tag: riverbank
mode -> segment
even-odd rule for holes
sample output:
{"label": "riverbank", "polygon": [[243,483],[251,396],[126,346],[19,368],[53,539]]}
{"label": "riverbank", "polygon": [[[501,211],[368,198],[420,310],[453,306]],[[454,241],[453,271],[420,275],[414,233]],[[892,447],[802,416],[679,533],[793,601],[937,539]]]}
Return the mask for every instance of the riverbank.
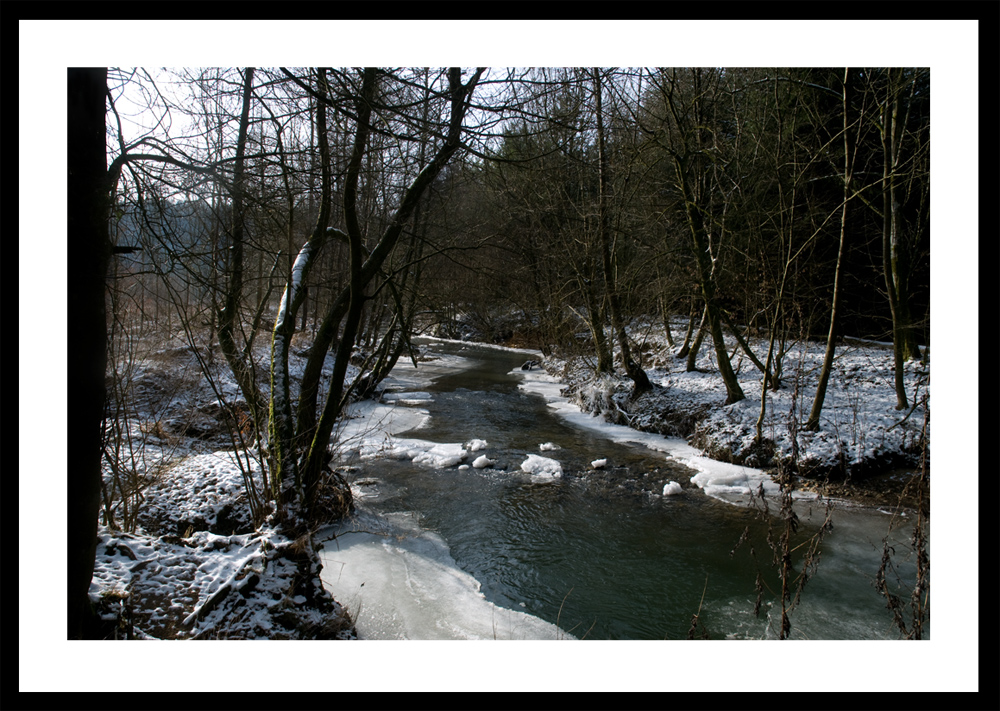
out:
{"label": "riverbank", "polygon": [[[120,434],[109,442],[95,565],[89,594],[101,621],[92,636],[102,639],[355,639],[354,627],[346,610],[323,588],[317,551],[310,534],[294,538],[267,520],[255,526],[248,497],[248,480],[259,493],[263,484],[261,466],[252,449],[234,452],[234,427],[219,396],[239,413],[241,396],[226,363],[211,349],[199,345],[199,353],[182,341],[167,343],[153,341],[139,345],[140,354],[132,364],[118,424]],[[290,358],[291,378],[299,379],[305,361],[300,342]],[[267,343],[254,352],[261,378],[266,377]]]}
{"label": "riverbank", "polygon": [[[838,346],[817,432],[806,431],[802,426],[811,408],[824,355],[825,343],[807,341],[790,345],[785,355],[781,388],[767,391],[760,444],[755,439],[761,408],[762,374],[730,335],[726,345],[746,399],[726,406],[726,392],[710,342],[701,346],[694,371],[686,370],[687,359],[677,356],[678,347],[669,345],[662,327],[645,323],[630,329],[635,349],[654,389],[633,398],[632,385],[618,362],[616,375],[594,376],[593,357],[551,355],[542,360],[542,367],[561,384],[561,393],[587,412],[643,432],[681,438],[712,460],[760,469],[774,476],[781,467],[795,473],[797,489],[870,506],[915,509],[922,500],[918,485],[925,442],[929,462],[930,417],[926,418],[929,387],[929,363],[907,362],[904,376],[910,409],[896,411],[891,344],[848,339]],[[750,337],[746,341],[751,350],[761,356],[767,352],[767,340]],[[677,334],[685,324],[676,320],[671,327]]]}

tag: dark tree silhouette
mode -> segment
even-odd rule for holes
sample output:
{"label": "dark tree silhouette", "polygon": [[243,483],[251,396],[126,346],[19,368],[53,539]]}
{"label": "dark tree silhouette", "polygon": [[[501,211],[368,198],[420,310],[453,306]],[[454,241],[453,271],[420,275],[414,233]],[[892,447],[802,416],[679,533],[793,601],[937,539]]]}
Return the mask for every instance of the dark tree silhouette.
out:
{"label": "dark tree silhouette", "polygon": [[68,375],[71,386],[68,399],[69,429],[80,433],[80,446],[73,449],[73,460],[68,462],[67,579],[67,636],[72,639],[91,637],[93,613],[88,596],[95,558],[100,497],[102,450],[102,425],[105,396],[106,339],[105,282],[111,250],[108,232],[109,191],[105,139],[105,99],[107,92],[107,68],[69,68],[68,74],[68,257],[73,269],[73,288],[69,290],[68,317]]}

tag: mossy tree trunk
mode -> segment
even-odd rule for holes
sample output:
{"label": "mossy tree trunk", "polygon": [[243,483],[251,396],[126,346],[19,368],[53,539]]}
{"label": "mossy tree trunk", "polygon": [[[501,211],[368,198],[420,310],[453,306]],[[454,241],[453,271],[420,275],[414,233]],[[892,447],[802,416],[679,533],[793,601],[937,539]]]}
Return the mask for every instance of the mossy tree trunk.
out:
{"label": "mossy tree trunk", "polygon": [[[317,100],[317,134],[324,169],[320,216],[314,231],[295,261],[275,326],[272,350],[271,457],[287,524],[294,526],[309,521],[323,470],[327,466],[332,430],[354,388],[361,384],[362,374],[356,382],[347,383],[348,369],[370,293],[378,293],[377,278],[393,278],[382,270],[416,211],[423,195],[451,158],[461,147],[461,135],[472,92],[484,70],[480,68],[463,84],[460,68],[449,68],[447,98],[450,113],[443,142],[401,195],[399,202],[373,247],[367,250],[359,212],[361,175],[366,156],[373,149],[370,145],[381,70],[367,68],[362,71],[359,88],[352,98],[355,131],[343,189],[344,231],[326,227],[330,212],[330,175],[325,136],[325,109],[343,110],[322,91],[306,87],[297,77],[285,73]],[[291,406],[292,396],[288,373],[288,349],[295,327],[295,315],[304,297],[302,287],[324,244],[331,235],[349,246],[348,283],[331,304],[314,339],[300,392],[297,418],[293,420]],[[320,407],[319,381],[323,360],[332,346],[335,356],[329,389]],[[388,352],[389,345],[380,343],[375,350]],[[403,338],[390,328],[387,338]],[[326,84],[321,71],[320,86]]]}

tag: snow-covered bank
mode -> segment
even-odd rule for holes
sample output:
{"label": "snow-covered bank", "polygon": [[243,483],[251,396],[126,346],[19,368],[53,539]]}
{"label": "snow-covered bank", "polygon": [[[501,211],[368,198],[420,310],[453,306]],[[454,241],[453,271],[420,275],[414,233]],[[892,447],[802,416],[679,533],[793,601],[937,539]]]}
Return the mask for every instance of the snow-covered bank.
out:
{"label": "snow-covered bank", "polygon": [[[95,567],[89,594],[106,624],[94,633],[106,638],[217,639],[344,639],[353,637],[350,621],[319,580],[318,559],[308,537],[292,539],[267,522],[255,528],[248,499],[248,480],[259,493],[264,482],[260,466],[253,454],[235,455],[228,412],[219,401],[220,395],[239,412],[242,397],[225,362],[200,345],[198,357],[187,343],[164,344],[155,340],[141,345],[149,349],[136,360],[130,383],[128,432],[122,436],[123,454],[117,473],[105,462],[106,506],[102,508]],[[266,388],[267,343],[254,353],[262,388]],[[300,380],[305,361],[297,347],[290,357],[290,378]],[[134,492],[125,503],[116,497],[124,485]],[[206,363],[214,384],[210,385],[199,363]],[[388,409],[378,414],[393,419]],[[324,377],[329,378],[329,357]],[[410,416],[405,426],[415,425]]]}
{"label": "snow-covered bank", "polygon": [[[783,464],[817,480],[832,479],[832,490],[849,495],[866,477],[900,467],[918,467],[924,436],[929,443],[929,429],[924,429],[924,399],[929,390],[929,365],[918,362],[906,363],[905,382],[912,409],[896,411],[891,347],[852,340],[838,347],[818,431],[805,431],[802,426],[813,400],[824,348],[822,343],[797,343],[786,353],[782,389],[768,392],[763,427],[764,446],[755,446],[756,425],[760,410],[762,377],[754,365],[739,351],[732,360],[746,399],[725,406],[726,391],[716,367],[714,349],[703,345],[695,371],[685,371],[685,360],[676,358],[662,337],[662,327],[645,326],[641,329],[643,365],[655,389],[635,399],[630,398],[631,382],[623,376],[595,376],[582,359],[548,359],[543,363],[549,374],[532,371],[524,373],[524,388],[543,395],[560,414],[579,425],[600,428],[613,438],[639,442],[664,452],[701,472],[691,480],[712,495],[738,494],[771,480],[762,472]],[[766,342],[751,338],[750,347],[765,353]],[[609,426],[609,419],[622,429]]]}
{"label": "snow-covered bank", "polygon": [[555,377],[542,370],[511,371],[522,376],[523,380],[520,386],[523,390],[541,395],[550,407],[562,417],[576,426],[598,431],[610,441],[637,443],[655,451],[662,452],[671,458],[699,472],[690,478],[692,483],[703,489],[707,494],[726,500],[743,499],[763,485],[767,493],[774,493],[778,487],[762,470],[717,461],[705,456],[681,438],[640,431],[623,425],[611,423],[596,413],[583,412],[577,403],[562,394],[565,385]]}
{"label": "snow-covered bank", "polygon": [[110,626],[106,633],[117,638],[200,639],[254,639],[351,638],[351,625],[340,606],[317,583],[315,560],[308,553],[309,541],[294,541],[266,525],[254,531],[247,517],[242,474],[232,452],[222,451],[188,457],[147,490],[147,504],[139,530],[129,534],[101,525],[91,595]]}

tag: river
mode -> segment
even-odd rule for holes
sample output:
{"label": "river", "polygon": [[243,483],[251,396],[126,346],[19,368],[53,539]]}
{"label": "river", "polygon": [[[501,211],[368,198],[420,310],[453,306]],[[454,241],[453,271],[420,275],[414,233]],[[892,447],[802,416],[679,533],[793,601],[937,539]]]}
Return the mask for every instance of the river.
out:
{"label": "river", "polygon": [[[430,341],[424,349],[442,357],[416,368],[401,366],[388,396],[402,418],[392,437],[375,438],[383,456],[372,456],[372,444],[348,461],[358,512],[356,518],[329,532],[322,554],[324,584],[355,616],[360,637],[375,639],[687,639],[697,614],[696,635],[717,639],[766,639],[776,637],[780,619],[779,582],[767,543],[767,528],[779,522],[754,508],[711,497],[690,481],[694,471],[662,451],[612,438],[600,427],[581,426],[559,415],[541,396],[524,390],[519,367],[530,354],[450,342]],[[896,639],[900,636],[873,584],[891,518],[882,512],[835,505],[832,529],[823,537],[818,565],[790,615],[792,639]],[[816,534],[825,516],[824,502],[803,500],[796,504],[801,523],[796,544]],[[560,463],[561,477],[520,468],[530,454]],[[662,495],[668,482],[680,483],[680,495]],[[758,580],[762,586],[760,615],[754,614]],[[914,571],[902,561],[903,585]],[[469,466],[483,455],[490,466]],[[909,528],[900,528],[893,537],[906,539]],[[599,470],[591,462],[607,460]]]}

